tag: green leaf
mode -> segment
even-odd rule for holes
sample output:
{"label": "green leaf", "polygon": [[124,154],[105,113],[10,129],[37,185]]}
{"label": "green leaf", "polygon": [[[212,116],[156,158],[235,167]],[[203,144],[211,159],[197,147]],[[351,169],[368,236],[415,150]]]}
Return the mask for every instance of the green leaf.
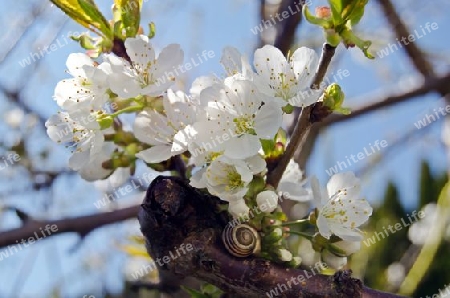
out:
{"label": "green leaf", "polygon": [[119,35],[122,39],[128,37],[135,37],[138,31],[140,22],[140,13],[142,6],[142,0],[115,0],[115,10],[117,10],[117,14],[115,16],[115,22],[120,22],[122,27],[125,31],[125,36],[123,37],[121,36],[122,34]]}
{"label": "green leaf", "polygon": [[341,15],[342,11],[344,7],[344,4],[342,2],[346,0],[328,0],[328,2],[332,11],[336,11],[337,14]]}
{"label": "green leaf", "polygon": [[364,14],[364,11],[365,7],[368,2],[368,0],[360,0],[355,2],[358,2],[356,3],[348,17],[346,19],[350,21],[352,26],[353,26],[359,23],[361,19]]}
{"label": "green leaf", "polygon": [[341,16],[345,23],[349,18],[349,17],[352,13],[357,4],[358,4],[359,0],[355,0],[344,4],[343,8],[341,12]]}
{"label": "green leaf", "polygon": [[328,44],[334,47],[337,47],[340,43],[342,39],[341,38],[339,34],[333,29],[328,29],[330,30],[325,30],[325,37]]}
{"label": "green leaf", "polygon": [[189,294],[193,298],[210,298],[210,296],[202,293],[201,292],[191,288],[185,286],[181,286],[181,288]]}
{"label": "green leaf", "polygon": [[220,296],[224,293],[220,289],[215,286],[211,284],[205,284],[201,286],[201,292],[205,294],[210,295],[210,297],[217,298],[222,297]]}
{"label": "green leaf", "polygon": [[335,26],[343,25],[344,21],[341,16],[342,8],[342,0],[328,0],[332,13],[332,20]]}
{"label": "green leaf", "polygon": [[111,37],[111,31],[110,26],[108,22],[98,9],[94,2],[91,0],[49,0],[67,14],[68,16],[81,25],[98,34],[107,37]]}
{"label": "green leaf", "polygon": [[274,140],[266,139],[262,139],[260,140],[261,142],[262,148],[264,152],[265,155],[270,155],[270,153],[274,150],[275,146],[275,142]]}
{"label": "green leaf", "polygon": [[327,247],[328,250],[333,254],[340,257],[344,257],[348,255],[346,251],[332,244],[329,244]]}

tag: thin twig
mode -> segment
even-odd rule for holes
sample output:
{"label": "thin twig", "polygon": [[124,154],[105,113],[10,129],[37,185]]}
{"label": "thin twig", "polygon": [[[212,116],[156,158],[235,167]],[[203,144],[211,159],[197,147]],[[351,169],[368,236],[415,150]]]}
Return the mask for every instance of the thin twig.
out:
{"label": "thin twig", "polygon": [[326,43],[324,43],[322,49],[322,54],[320,59],[318,68],[310,86],[311,89],[316,90],[320,88],[320,85],[323,79],[324,78],[328,68],[335,53],[336,47],[334,47]]}
{"label": "thin twig", "polygon": [[291,138],[289,144],[288,144],[284,153],[278,162],[277,166],[267,176],[267,183],[271,185],[276,188],[291,158],[293,157],[296,150],[308,132],[312,124],[310,120],[310,114],[314,106],[309,106],[304,108],[295,127]]}
{"label": "thin twig", "polygon": [[332,115],[324,120],[321,124],[323,127],[352,119],[383,108],[391,106],[395,104],[407,101],[432,92],[446,93],[450,91],[450,73],[443,76],[438,78],[434,78],[426,79],[424,83],[417,88],[401,94],[389,96],[383,99],[378,100],[374,103],[354,109],[350,115]]}
{"label": "thin twig", "polygon": [[[395,9],[395,8],[390,0],[378,0],[379,3],[387,19],[395,33],[397,39],[402,41],[408,38],[410,34],[408,29]],[[413,42],[404,43],[404,48],[406,53],[409,57],[412,63],[419,72],[425,77],[434,76],[434,71],[431,65],[427,60],[421,49]]]}
{"label": "thin twig", "polygon": [[98,213],[90,215],[71,218],[66,218],[58,220],[35,220],[31,219],[24,223],[21,227],[6,231],[0,233],[0,248],[10,245],[15,245],[17,240],[25,239],[26,240],[32,237],[36,237],[36,233],[41,236],[42,232],[39,228],[44,228],[48,225],[50,226],[54,225],[58,228],[56,232],[51,233],[44,238],[40,236],[38,240],[43,239],[47,239],[56,235],[69,232],[74,232],[83,237],[85,236],[94,230],[105,225],[120,222],[129,219],[136,218],[139,206],[138,204],[130,207],[103,213]]}

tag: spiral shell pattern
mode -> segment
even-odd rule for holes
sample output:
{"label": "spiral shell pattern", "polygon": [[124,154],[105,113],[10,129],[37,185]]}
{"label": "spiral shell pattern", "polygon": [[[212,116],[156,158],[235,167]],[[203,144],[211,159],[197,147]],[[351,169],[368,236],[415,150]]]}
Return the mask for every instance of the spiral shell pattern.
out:
{"label": "spiral shell pattern", "polygon": [[222,233],[222,240],[225,246],[229,253],[237,257],[247,257],[253,254],[260,252],[261,248],[261,239],[258,231],[254,228],[247,224],[239,224],[235,226],[228,224],[225,228]]}

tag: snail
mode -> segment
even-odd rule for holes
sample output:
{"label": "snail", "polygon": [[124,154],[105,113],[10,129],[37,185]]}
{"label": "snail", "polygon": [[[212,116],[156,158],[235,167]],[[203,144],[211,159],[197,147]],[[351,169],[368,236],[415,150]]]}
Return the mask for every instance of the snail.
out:
{"label": "snail", "polygon": [[259,233],[256,229],[251,226],[247,224],[242,224],[234,225],[228,224],[225,228],[222,233],[222,240],[228,252],[233,255],[237,257],[246,257],[260,252],[261,248],[261,238]]}

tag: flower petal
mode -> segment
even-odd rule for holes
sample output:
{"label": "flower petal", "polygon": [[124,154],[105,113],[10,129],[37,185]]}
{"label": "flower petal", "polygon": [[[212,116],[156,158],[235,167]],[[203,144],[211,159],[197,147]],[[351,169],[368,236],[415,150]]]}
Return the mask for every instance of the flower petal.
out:
{"label": "flower petal", "polygon": [[329,196],[334,196],[338,191],[345,192],[347,196],[351,197],[359,195],[360,191],[360,180],[355,176],[353,172],[342,172],[344,173],[339,173],[332,176],[327,184],[327,189]]}
{"label": "flower petal", "polygon": [[261,148],[261,145],[258,137],[256,136],[246,134],[239,137],[236,137],[229,140],[223,154],[231,158],[238,159],[244,159],[252,156],[258,153]]}
{"label": "flower petal", "polygon": [[293,54],[290,59],[290,62],[293,67],[293,70],[297,79],[299,89],[303,89],[309,86],[309,85],[318,65],[319,58],[314,50],[306,47],[299,47]]}
{"label": "flower petal", "polygon": [[136,158],[137,157],[141,159],[148,163],[158,163],[167,160],[172,157],[171,146],[169,145],[157,145],[145,150],[141,151],[136,154]]}

